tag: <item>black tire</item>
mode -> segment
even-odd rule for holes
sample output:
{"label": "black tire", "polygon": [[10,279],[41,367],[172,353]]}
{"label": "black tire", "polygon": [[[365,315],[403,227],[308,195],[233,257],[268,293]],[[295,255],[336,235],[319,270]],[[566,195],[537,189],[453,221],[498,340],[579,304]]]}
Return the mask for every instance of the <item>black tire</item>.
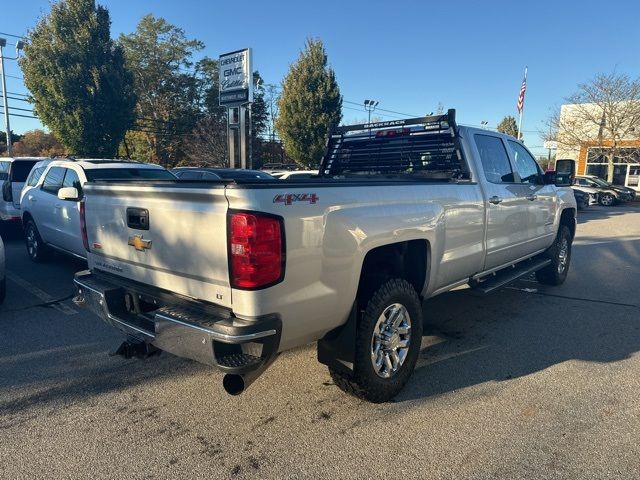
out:
{"label": "black tire", "polygon": [[617,199],[616,198],[613,194],[609,193],[603,193],[599,195],[599,199],[598,200],[600,205],[605,206],[612,206],[616,204],[617,203]]}
{"label": "black tire", "polygon": [[0,303],[1,305],[4,301],[6,296],[6,278],[2,278],[4,279],[0,280]]}
{"label": "black tire", "polygon": [[25,225],[24,229],[27,252],[31,260],[36,263],[43,263],[51,258],[52,251],[43,241],[33,220],[28,220]]}
{"label": "black tire", "polygon": [[[422,337],[422,310],[420,300],[413,286],[403,279],[392,279],[387,281],[374,291],[366,303],[366,308],[359,316],[356,333],[354,372],[349,375],[329,368],[330,374],[335,384],[343,391],[359,398],[376,403],[388,401],[400,392],[407,382],[414,369],[419,354]],[[390,373],[383,360],[381,368],[387,372],[376,373],[372,358],[374,343],[383,358],[387,349],[374,341],[374,331],[385,313],[392,310],[396,304],[402,305],[409,321],[409,338],[404,339],[408,346],[398,368]],[[388,340],[396,345],[401,341],[401,334],[394,333]],[[389,372],[389,377],[385,378],[381,375]]]}
{"label": "black tire", "polygon": [[[571,249],[572,239],[570,229],[565,225],[561,225],[559,232],[552,246],[544,254],[552,260],[551,264],[544,268],[536,272],[537,281],[543,284],[556,286],[564,283],[568,274],[571,258]],[[564,254],[563,251],[563,244],[564,246]]]}

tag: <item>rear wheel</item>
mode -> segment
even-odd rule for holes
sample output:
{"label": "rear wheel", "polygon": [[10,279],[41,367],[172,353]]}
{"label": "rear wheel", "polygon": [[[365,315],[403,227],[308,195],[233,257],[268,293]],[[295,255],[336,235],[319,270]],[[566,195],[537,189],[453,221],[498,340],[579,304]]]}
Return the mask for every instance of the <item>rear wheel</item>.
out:
{"label": "rear wheel", "polygon": [[357,397],[376,403],[385,402],[397,395],[407,382],[415,366],[419,354],[422,336],[422,312],[419,298],[413,286],[403,279],[391,279],[382,284],[371,296],[367,302],[365,311],[360,316],[356,330],[355,360],[353,374],[346,374],[329,368],[330,374],[336,385],[344,391]]}
{"label": "rear wheel", "polygon": [[545,253],[551,260],[551,264],[544,268],[536,272],[536,278],[540,283],[550,285],[559,285],[564,283],[568,273],[571,257],[571,233],[569,229],[566,225],[561,225],[559,232],[553,244]]}
{"label": "rear wheel", "polygon": [[28,220],[25,226],[25,237],[27,252],[31,260],[37,263],[43,262],[49,259],[51,255],[51,250],[44,243],[33,220]]}
{"label": "rear wheel", "polygon": [[611,206],[615,204],[616,203],[616,199],[614,195],[609,193],[604,193],[599,196],[599,203],[604,206]]}

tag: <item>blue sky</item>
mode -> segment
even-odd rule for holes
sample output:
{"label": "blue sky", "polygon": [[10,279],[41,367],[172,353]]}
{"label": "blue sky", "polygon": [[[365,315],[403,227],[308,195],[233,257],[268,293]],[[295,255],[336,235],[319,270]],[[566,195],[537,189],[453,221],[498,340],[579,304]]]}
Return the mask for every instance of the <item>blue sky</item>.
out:
{"label": "blue sky", "polygon": [[[523,126],[526,144],[537,154],[545,154],[539,135],[551,110],[561,104],[563,98],[575,91],[578,83],[588,81],[597,73],[616,70],[635,77],[640,76],[638,25],[640,2],[634,1],[483,1],[350,1],[226,2],[186,0],[107,0],[99,2],[109,8],[112,20],[112,37],[133,31],[140,17],[147,13],[153,13],[184,29],[189,37],[201,39],[207,47],[201,54],[216,57],[222,53],[249,46],[254,48],[254,64],[267,83],[279,84],[291,63],[296,59],[308,36],[323,39],[345,100],[360,103],[366,98],[378,99],[381,108],[414,115],[422,115],[436,109],[439,101],[447,108],[457,108],[460,123],[477,125],[485,119],[493,127],[506,115],[517,115],[516,103],[525,65],[529,67]],[[0,19],[0,32],[22,35],[48,10],[49,0],[6,1]],[[19,133],[39,126],[38,121],[14,117],[11,128]],[[356,105],[345,102],[344,120],[365,119],[365,112]],[[21,80],[8,78],[8,92],[26,92]],[[7,74],[21,77],[16,62],[7,61]],[[14,101],[11,106],[29,107]],[[13,47],[8,47],[6,54],[13,54]]]}

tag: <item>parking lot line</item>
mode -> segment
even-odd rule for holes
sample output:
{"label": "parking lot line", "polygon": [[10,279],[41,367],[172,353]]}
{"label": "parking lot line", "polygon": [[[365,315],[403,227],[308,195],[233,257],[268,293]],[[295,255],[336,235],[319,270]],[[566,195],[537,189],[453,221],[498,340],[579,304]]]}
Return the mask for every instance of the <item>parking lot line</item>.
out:
{"label": "parking lot line", "polygon": [[51,307],[67,315],[74,315],[78,313],[75,309],[62,303],[55,303],[56,299],[44,291],[22,278],[7,270],[6,274],[6,278],[12,282],[18,285],[31,294],[42,301],[42,303],[51,304]]}

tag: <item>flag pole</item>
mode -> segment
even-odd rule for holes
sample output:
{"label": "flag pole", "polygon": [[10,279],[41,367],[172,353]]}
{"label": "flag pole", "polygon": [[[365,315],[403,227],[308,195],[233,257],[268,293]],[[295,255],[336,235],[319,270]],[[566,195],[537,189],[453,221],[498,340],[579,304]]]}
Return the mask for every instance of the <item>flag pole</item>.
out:
{"label": "flag pole", "polygon": [[[518,138],[516,139],[520,140],[521,138],[521,129],[522,121],[524,106],[524,100],[523,98],[522,107],[519,113],[518,134]],[[526,86],[527,71],[529,67],[525,66],[524,77],[524,82]]]}

